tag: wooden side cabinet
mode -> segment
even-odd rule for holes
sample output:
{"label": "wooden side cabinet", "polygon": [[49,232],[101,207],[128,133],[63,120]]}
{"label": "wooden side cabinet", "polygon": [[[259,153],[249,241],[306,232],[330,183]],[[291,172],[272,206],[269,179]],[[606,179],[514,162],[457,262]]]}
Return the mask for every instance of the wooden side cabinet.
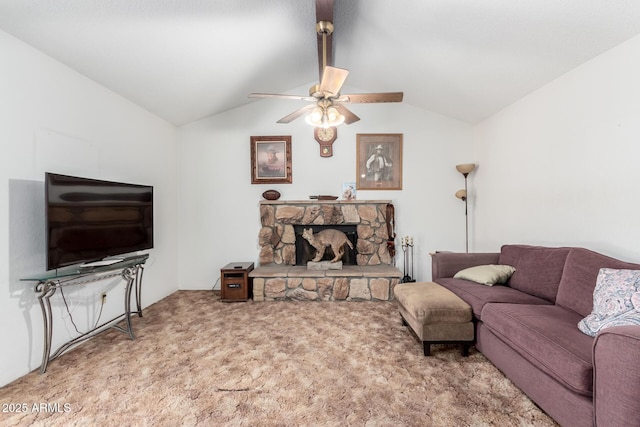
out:
{"label": "wooden side cabinet", "polygon": [[247,262],[236,262],[228,264],[221,269],[221,301],[226,302],[246,301],[253,298],[252,280],[248,275],[254,268],[254,264]]}

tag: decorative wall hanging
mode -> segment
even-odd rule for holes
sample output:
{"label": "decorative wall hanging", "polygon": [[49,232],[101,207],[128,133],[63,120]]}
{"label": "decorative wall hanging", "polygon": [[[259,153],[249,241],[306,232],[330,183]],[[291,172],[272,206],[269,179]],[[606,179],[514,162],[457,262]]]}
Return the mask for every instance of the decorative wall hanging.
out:
{"label": "decorative wall hanging", "polygon": [[251,136],[250,141],[252,184],[275,183],[292,183],[292,166],[291,143],[291,136]]}
{"label": "decorative wall hanging", "polygon": [[357,175],[357,190],[402,190],[402,134],[357,134],[357,151],[356,155],[357,161],[356,167]]}

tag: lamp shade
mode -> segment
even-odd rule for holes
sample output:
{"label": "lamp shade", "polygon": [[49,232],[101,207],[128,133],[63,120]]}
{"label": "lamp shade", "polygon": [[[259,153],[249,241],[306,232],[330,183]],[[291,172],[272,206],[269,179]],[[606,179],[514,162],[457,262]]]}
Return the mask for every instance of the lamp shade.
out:
{"label": "lamp shade", "polygon": [[464,201],[466,199],[467,195],[467,191],[462,189],[460,190],[459,190],[455,193],[455,197]]}
{"label": "lamp shade", "polygon": [[456,167],[457,171],[463,174],[468,174],[472,172],[475,169],[476,165],[475,163],[468,163],[466,164],[462,164],[456,165]]}

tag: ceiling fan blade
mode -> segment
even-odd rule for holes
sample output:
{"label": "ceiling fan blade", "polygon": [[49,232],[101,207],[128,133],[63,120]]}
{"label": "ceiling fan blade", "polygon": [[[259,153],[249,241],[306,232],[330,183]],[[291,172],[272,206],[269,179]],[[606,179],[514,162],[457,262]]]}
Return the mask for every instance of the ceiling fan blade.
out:
{"label": "ceiling fan blade", "polygon": [[319,90],[326,96],[337,96],[349,73],[349,70],[328,66],[324,70],[322,80],[320,84]]}
{"label": "ceiling fan blade", "polygon": [[259,93],[251,93],[247,96],[250,98],[271,98],[290,99],[295,100],[312,101],[316,101],[316,98],[307,96],[290,95],[284,94]]}
{"label": "ceiling fan blade", "polygon": [[403,92],[388,92],[386,93],[377,93],[355,94],[349,94],[341,96],[339,99],[340,102],[359,103],[373,103],[396,102],[402,102],[403,98]]}
{"label": "ceiling fan blade", "polygon": [[289,123],[294,120],[303,115],[310,110],[316,107],[316,105],[314,104],[310,104],[305,106],[304,106],[277,121],[277,123]]}
{"label": "ceiling fan blade", "polygon": [[345,117],[345,119],[344,123],[348,125],[349,124],[353,123],[360,120],[360,118],[344,106],[336,102],[333,106]]}

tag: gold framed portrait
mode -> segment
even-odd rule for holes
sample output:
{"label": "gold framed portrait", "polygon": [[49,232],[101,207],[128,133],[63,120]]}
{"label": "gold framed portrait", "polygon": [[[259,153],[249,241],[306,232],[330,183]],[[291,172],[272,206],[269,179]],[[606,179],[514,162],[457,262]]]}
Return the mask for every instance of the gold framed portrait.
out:
{"label": "gold framed portrait", "polygon": [[292,167],[291,144],[291,136],[250,136],[251,149],[251,184],[274,183],[292,183]]}
{"label": "gold framed portrait", "polygon": [[402,190],[402,134],[357,134],[357,143],[356,164],[357,177],[356,184],[357,190]]}

